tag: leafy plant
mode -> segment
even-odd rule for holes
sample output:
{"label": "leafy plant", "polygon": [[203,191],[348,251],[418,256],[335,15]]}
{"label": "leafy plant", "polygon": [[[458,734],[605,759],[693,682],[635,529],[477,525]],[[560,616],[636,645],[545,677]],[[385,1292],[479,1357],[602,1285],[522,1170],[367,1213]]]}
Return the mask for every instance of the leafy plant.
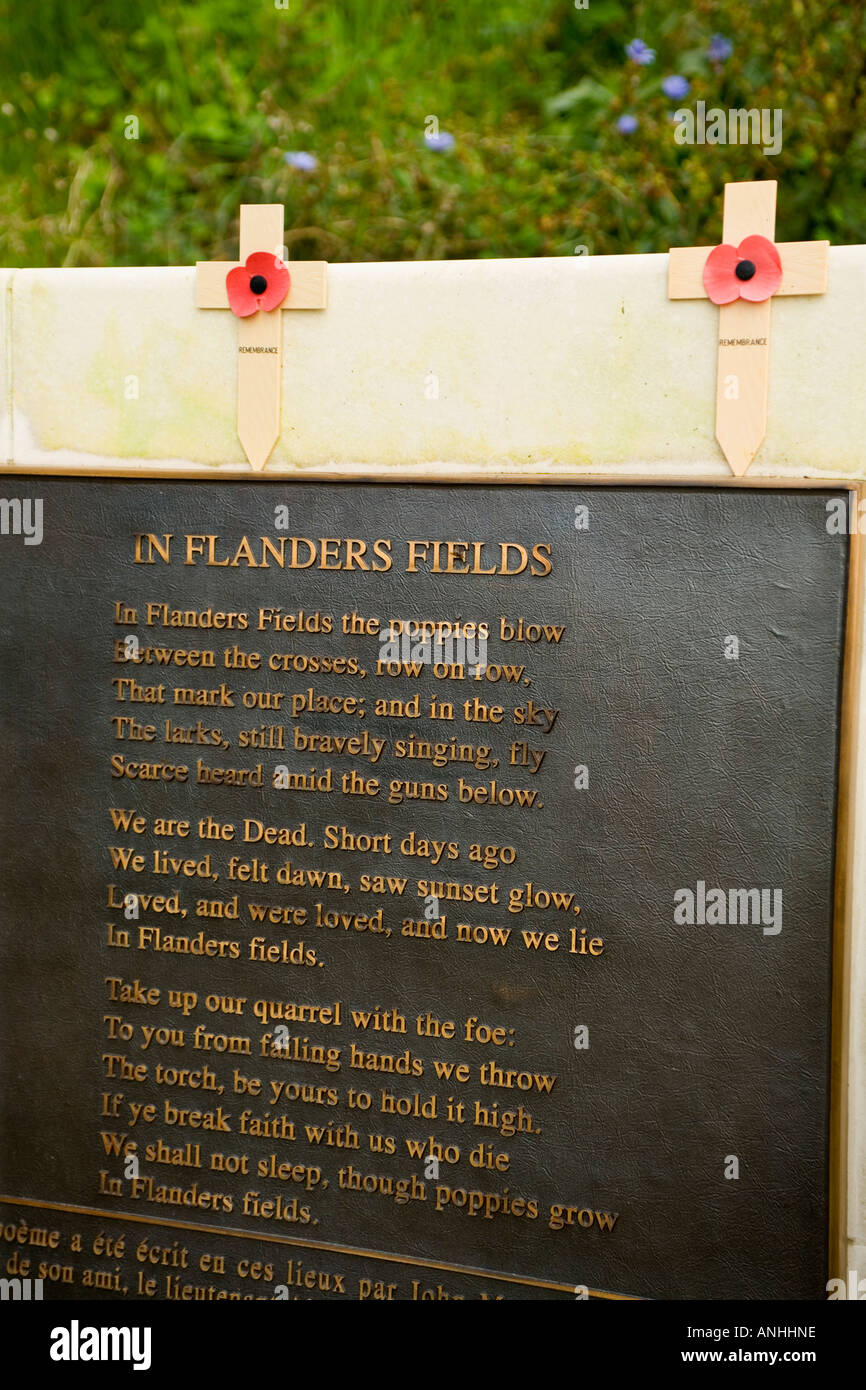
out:
{"label": "leafy plant", "polygon": [[[235,254],[239,202],[283,201],[292,256],[348,260],[571,255],[578,244],[595,254],[666,250],[669,245],[719,241],[722,185],[731,179],[780,179],[779,238],[864,241],[866,163],[866,15],[861,7],[792,0],[617,3],[593,0],[582,10],[571,0],[342,0],[288,0],[240,6],[233,0],[205,0],[187,7],[140,0],[41,0],[36,8],[0,0],[5,47],[0,66],[0,254],[5,265],[175,264]],[[755,145],[677,145],[672,114],[700,101],[711,107],[781,110],[784,144],[774,158]]]}

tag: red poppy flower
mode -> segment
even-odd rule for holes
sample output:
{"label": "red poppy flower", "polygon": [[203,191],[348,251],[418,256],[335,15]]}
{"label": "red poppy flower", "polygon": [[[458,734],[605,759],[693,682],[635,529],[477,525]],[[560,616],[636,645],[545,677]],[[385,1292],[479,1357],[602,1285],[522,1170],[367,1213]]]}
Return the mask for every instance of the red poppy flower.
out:
{"label": "red poppy flower", "polygon": [[259,251],[248,256],[244,265],[235,267],[226,275],[226,288],[231,310],[237,317],[248,317],[260,310],[269,311],[275,309],[283,302],[290,289],[290,274],[283,261],[269,252]]}
{"label": "red poppy flower", "polygon": [[709,298],[717,305],[729,304],[739,298],[752,302],[764,302],[778,290],[782,280],[781,260],[774,244],[762,235],[747,236],[737,247],[727,244],[715,247],[707,258],[703,273],[703,284]]}

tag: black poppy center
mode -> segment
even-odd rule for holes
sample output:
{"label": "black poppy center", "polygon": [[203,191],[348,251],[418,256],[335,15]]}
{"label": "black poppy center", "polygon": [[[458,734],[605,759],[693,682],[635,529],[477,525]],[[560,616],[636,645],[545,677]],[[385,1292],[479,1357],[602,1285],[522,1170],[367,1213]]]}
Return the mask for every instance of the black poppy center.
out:
{"label": "black poppy center", "polygon": [[754,262],[748,259],[743,259],[738,262],[735,268],[735,276],[742,281],[750,280],[756,274],[756,266]]}
{"label": "black poppy center", "polygon": [[[266,277],[260,274],[254,274],[250,280],[250,290],[255,295],[261,295],[267,290],[267,281]],[[754,273],[754,267],[752,267],[752,273]],[[747,265],[752,263],[743,263]]]}

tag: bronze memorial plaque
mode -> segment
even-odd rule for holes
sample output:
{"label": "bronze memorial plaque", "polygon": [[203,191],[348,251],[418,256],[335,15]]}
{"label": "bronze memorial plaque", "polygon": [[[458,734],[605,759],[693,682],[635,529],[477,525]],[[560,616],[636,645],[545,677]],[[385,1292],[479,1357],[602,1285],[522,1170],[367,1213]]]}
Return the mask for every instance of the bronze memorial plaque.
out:
{"label": "bronze memorial plaque", "polygon": [[834,872],[848,541],[826,524],[842,493],[823,489],[205,481],[7,475],[2,542],[0,837],[2,961],[2,1273],[43,1279],[45,1299],[820,1299],[828,1276]]}

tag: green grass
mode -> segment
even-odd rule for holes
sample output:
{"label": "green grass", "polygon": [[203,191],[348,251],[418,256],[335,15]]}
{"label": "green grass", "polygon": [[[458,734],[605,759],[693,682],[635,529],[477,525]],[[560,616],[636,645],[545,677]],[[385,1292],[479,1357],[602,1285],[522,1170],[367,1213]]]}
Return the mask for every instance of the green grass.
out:
{"label": "green grass", "polygon": [[[236,253],[237,207],[243,201],[283,201],[292,256],[347,260],[569,255],[581,244],[594,254],[656,250],[721,237],[721,189],[731,179],[778,177],[780,240],[828,236],[835,242],[864,242],[866,163],[866,17],[861,7],[790,0],[626,4],[594,0],[582,11],[570,0],[468,0],[437,4],[427,0],[292,0],[281,10],[270,0],[215,0],[172,6],[133,0],[41,0],[36,8],[0,0],[4,45],[0,76],[0,260],[7,265],[177,264]],[[782,108],[785,144],[775,159],[750,146],[677,146],[670,112],[700,99],[709,105]],[[455,138],[455,149],[439,154],[424,146],[425,121],[432,116]],[[624,45],[638,35],[658,51],[656,64],[641,68],[625,60]],[[733,56],[715,67],[705,55],[709,38],[718,30],[733,40]],[[663,96],[661,78],[683,73],[693,86],[682,104]],[[319,161],[314,173],[289,168],[284,155],[306,149]],[[638,115],[638,133],[622,136],[615,123],[624,111]]]}

